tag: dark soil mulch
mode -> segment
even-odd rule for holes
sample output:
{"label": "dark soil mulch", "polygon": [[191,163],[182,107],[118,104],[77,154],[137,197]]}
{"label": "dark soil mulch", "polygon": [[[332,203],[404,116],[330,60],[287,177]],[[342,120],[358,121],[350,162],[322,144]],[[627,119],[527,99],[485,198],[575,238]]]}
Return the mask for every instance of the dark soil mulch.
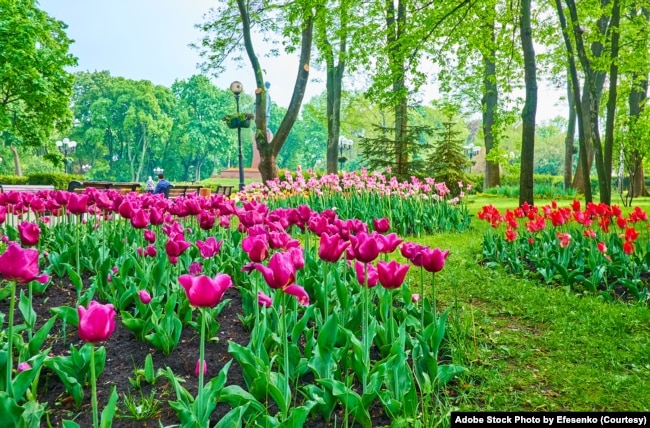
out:
{"label": "dark soil mulch", "polygon": [[[129,378],[135,378],[134,369],[143,367],[146,356],[151,353],[155,370],[170,367],[176,376],[185,379],[184,387],[192,394],[196,396],[198,380],[194,373],[199,354],[199,335],[192,327],[185,327],[178,347],[168,357],[145,342],[137,340],[132,332],[123,327],[118,314],[115,331],[108,341],[100,344],[106,348],[106,364],[103,372],[98,378],[97,388],[100,410],[109,397],[111,387],[115,385],[120,396],[117,414],[112,427],[155,427],[180,425],[175,412],[167,403],[177,399],[172,386],[166,378],[159,379],[153,387],[143,380],[140,385],[145,398],[153,388],[155,397],[160,401],[159,413],[155,418],[144,421],[136,421],[128,418],[129,414],[123,403],[124,396],[130,394],[131,398],[140,399],[140,391],[131,385]],[[39,383],[38,401],[46,405],[46,415],[42,420],[41,427],[60,426],[63,419],[74,420],[83,428],[92,426],[91,391],[90,384],[84,388],[84,399],[80,408],[76,408],[74,401],[68,394],[57,375],[44,368]],[[229,340],[245,346],[249,341],[249,333],[243,326],[238,317],[241,313],[241,296],[237,289],[231,288],[224,294],[224,299],[231,299],[219,316],[220,330],[218,334],[219,341],[206,343],[205,352],[208,369],[207,381],[216,375],[231,358],[227,351]],[[51,317],[50,308],[61,306],[75,307],[76,293],[73,285],[55,277],[45,293],[33,296],[33,306],[38,316],[37,329]],[[65,345],[63,339],[62,323],[57,321],[45,346],[51,348],[50,355],[69,355],[71,345],[80,348],[84,344],[79,338],[75,327],[67,325]],[[227,375],[227,385],[238,385],[247,390],[240,367],[233,361]],[[385,414],[379,402],[370,409],[374,427],[389,426],[391,421]],[[218,404],[211,418],[213,424],[231,409],[227,404]],[[323,419],[313,419],[306,420],[305,427],[321,428],[333,426],[333,422],[326,423]],[[8,298],[0,301],[0,312],[8,313]],[[343,418],[343,409],[337,407],[336,416],[339,426]],[[16,324],[21,323],[22,319],[16,304]]]}

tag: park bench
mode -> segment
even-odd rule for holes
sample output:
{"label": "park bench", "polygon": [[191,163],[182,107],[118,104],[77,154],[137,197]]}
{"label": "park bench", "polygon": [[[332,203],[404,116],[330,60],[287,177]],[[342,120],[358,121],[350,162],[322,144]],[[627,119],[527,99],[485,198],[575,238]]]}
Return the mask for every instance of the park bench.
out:
{"label": "park bench", "polygon": [[218,194],[224,195],[226,197],[230,197],[234,186],[226,186],[218,185],[215,193]]}
{"label": "park bench", "polygon": [[94,188],[102,190],[116,190],[122,193],[126,193],[138,190],[142,185],[138,182],[119,182],[97,181],[80,181],[74,180],[69,183],[67,191],[79,193],[82,192],[87,188]]}
{"label": "park bench", "polygon": [[39,185],[7,184],[0,184],[0,193],[4,193],[10,191],[17,191],[30,192],[34,193],[39,191],[48,190],[53,190],[55,189],[53,185],[45,185],[37,184]]}
{"label": "park bench", "polygon": [[196,193],[198,195],[203,186],[199,185],[172,185],[168,190],[169,193],[166,195],[168,198],[185,197],[192,193]]}

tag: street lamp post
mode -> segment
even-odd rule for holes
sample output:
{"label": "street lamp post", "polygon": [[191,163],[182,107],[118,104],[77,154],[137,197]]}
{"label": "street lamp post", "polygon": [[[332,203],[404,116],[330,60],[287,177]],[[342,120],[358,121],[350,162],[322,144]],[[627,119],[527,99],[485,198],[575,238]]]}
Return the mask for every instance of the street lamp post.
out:
{"label": "street lamp post", "polygon": [[157,176],[164,173],[164,169],[159,167],[157,167],[153,169],[154,174]]}
{"label": "street lamp post", "polygon": [[56,145],[59,150],[64,154],[64,172],[68,174],[68,155],[72,153],[75,149],[77,145],[77,141],[72,141],[65,137],[63,140],[56,141]]}
{"label": "street lamp post", "polygon": [[352,151],[351,150],[353,142],[353,141],[343,136],[339,136],[339,153],[340,155],[338,159],[340,165],[339,170],[343,170],[343,165],[347,160],[348,159],[344,156],[344,152]]}
{"label": "street lamp post", "polygon": [[85,174],[86,173],[91,169],[91,165],[87,164],[83,164],[81,168],[82,172],[83,173]]}
{"label": "street lamp post", "polygon": [[[243,190],[245,185],[244,180],[243,160],[242,145],[241,130],[241,126],[237,126],[238,138],[238,145],[239,167],[239,191]],[[239,104],[239,97],[243,90],[243,85],[238,81],[231,82],[230,89],[234,95],[236,102],[237,115],[239,116],[240,111]]]}

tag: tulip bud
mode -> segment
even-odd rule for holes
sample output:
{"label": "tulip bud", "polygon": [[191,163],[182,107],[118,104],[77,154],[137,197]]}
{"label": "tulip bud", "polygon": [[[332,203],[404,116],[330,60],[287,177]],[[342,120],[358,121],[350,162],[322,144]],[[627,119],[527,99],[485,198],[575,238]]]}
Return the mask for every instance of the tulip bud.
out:
{"label": "tulip bud", "polygon": [[415,303],[419,302],[420,298],[420,295],[416,293],[415,293],[411,295],[411,300],[414,304]]}
{"label": "tulip bud", "polygon": [[150,295],[147,290],[141,290],[138,292],[141,302],[145,304],[149,304],[150,303],[152,299]]}
{"label": "tulip bud", "polygon": [[[198,359],[195,368],[195,375],[198,377],[200,373],[199,371],[200,369],[200,359]],[[205,361],[203,361],[203,372],[204,376],[207,375],[208,370],[207,367],[207,362]]]}
{"label": "tulip bud", "polygon": [[19,373],[30,369],[32,368],[30,364],[26,362],[21,362],[23,363],[19,363],[17,367],[17,370]]}

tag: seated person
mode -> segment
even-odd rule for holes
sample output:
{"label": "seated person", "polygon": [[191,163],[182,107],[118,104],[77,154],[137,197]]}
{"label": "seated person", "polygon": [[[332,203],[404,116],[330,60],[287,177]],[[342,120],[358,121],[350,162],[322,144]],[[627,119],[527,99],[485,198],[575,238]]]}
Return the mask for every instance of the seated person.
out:
{"label": "seated person", "polygon": [[163,174],[159,174],[158,177],[158,182],[153,192],[154,194],[158,194],[162,193],[167,199],[169,196],[169,189],[174,186],[169,182],[169,181],[165,179]]}

